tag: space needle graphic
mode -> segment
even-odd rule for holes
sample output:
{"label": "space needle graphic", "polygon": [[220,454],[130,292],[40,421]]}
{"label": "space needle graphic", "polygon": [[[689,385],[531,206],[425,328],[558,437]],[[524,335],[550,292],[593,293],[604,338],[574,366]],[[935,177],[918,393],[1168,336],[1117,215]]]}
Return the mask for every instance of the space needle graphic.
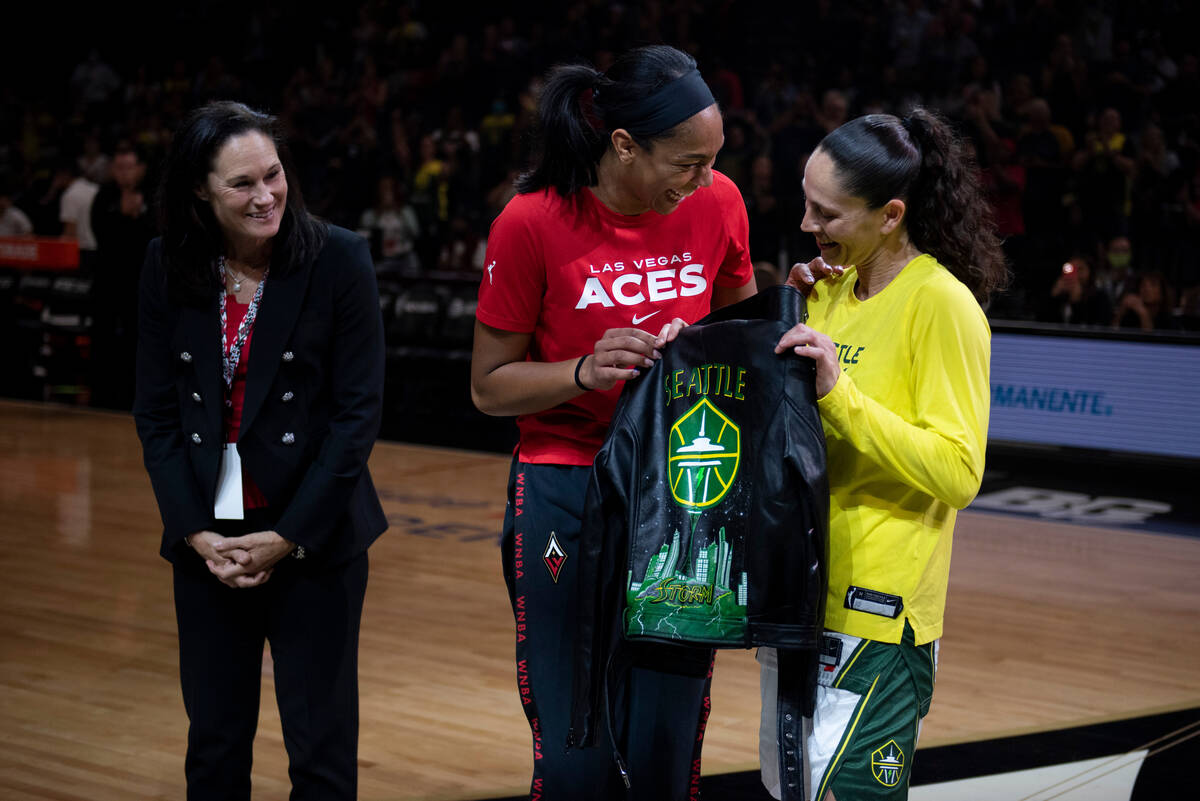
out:
{"label": "space needle graphic", "polygon": [[872,756],[872,768],[877,780],[886,786],[894,786],[899,783],[900,773],[904,769],[903,754],[893,740],[889,741],[886,745],[876,750]]}
{"label": "space needle graphic", "polygon": [[[726,449],[720,445],[712,443],[710,438],[706,436],[706,410],[702,410],[702,417],[699,432],[689,445],[680,447],[676,450],[676,454],[696,454],[698,458],[679,461],[677,466],[687,471],[688,499],[689,504],[695,504],[695,491],[702,477],[704,485],[701,495],[703,500],[707,500],[711,468],[721,465],[720,459],[703,458],[704,454],[724,453]],[[694,478],[692,470],[703,470],[699,478]]]}

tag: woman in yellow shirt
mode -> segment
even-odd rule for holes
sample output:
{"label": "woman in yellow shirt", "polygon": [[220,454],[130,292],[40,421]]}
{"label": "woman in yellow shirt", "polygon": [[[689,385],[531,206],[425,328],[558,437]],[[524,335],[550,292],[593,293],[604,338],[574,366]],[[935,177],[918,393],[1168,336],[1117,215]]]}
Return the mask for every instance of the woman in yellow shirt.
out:
{"label": "woman in yellow shirt", "polygon": [[[820,801],[906,798],[919,724],[929,707],[943,616],[955,516],[977,493],[983,471],[989,403],[990,331],[980,303],[1007,278],[1004,260],[973,166],[948,124],[930,112],[917,108],[906,118],[870,114],[841,126],[823,139],[805,168],[806,209],[802,229],[813,234],[822,253],[818,264],[796,266],[791,282],[807,289],[805,273],[829,272],[828,264],[844,266],[843,274],[811,293],[808,321],[785,334],[775,349],[815,360],[820,411],[827,441],[831,493],[829,587],[825,624],[828,632],[819,675],[815,714],[802,731],[808,760],[809,797]],[[763,779],[777,799],[781,792],[774,700],[779,677],[773,653],[763,648]]]}

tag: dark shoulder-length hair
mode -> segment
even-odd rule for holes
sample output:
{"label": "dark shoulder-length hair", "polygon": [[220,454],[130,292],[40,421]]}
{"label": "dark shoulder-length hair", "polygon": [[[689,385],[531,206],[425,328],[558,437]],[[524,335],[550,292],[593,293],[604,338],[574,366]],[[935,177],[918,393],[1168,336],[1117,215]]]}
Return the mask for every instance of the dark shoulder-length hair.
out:
{"label": "dark shoulder-length hair", "polygon": [[261,133],[274,143],[288,182],[287,198],[279,229],[273,243],[270,271],[281,276],[315,259],[327,236],[327,225],[307,212],[278,118],[237,102],[216,101],[195,109],[188,115],[175,135],[165,163],[159,189],[159,209],[169,293],[173,301],[196,305],[211,301],[222,285],[215,266],[225,247],[222,232],[209,203],[197,196],[196,189],[204,185],[219,152],[230,139],[254,131]]}
{"label": "dark shoulder-length hair", "polygon": [[970,289],[981,304],[1007,284],[1008,272],[993,216],[980,185],[976,164],[946,120],[928,110],[917,107],[904,119],[885,114],[871,114],[851,120],[825,136],[817,147],[831,158],[846,193],[863,199],[870,209],[878,209],[894,198],[906,202],[904,222],[910,239],[917,249],[933,256]]}
{"label": "dark shoulder-length hair", "polygon": [[[625,126],[610,124],[616,116],[668,83],[696,69],[695,58],[666,44],[632,49],[618,56],[608,70],[602,73],[586,63],[558,65],[550,71],[540,95],[530,168],[516,179],[515,187],[521,194],[554,187],[564,198],[597,183],[597,166],[609,146],[612,130]],[[635,142],[649,150],[655,141],[671,137],[678,125],[651,135],[633,135]]]}

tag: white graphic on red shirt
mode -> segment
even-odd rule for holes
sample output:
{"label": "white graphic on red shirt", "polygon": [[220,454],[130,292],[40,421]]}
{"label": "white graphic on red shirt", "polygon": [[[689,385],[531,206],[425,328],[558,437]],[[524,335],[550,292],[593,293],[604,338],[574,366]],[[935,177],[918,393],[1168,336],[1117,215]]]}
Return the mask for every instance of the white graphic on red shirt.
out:
{"label": "white graphic on red shirt", "polygon": [[493,275],[493,269],[496,265],[496,261],[494,259],[491,264],[487,265],[487,268],[489,280],[489,284],[494,284]]}
{"label": "white graphic on red shirt", "polygon": [[636,326],[656,315],[663,310],[660,309],[649,314],[642,316],[635,314],[632,318],[632,324]]}
{"label": "white graphic on red shirt", "polygon": [[625,273],[613,280],[607,290],[599,277],[591,277],[587,279],[575,308],[579,311],[597,303],[609,309],[618,304],[625,306],[635,306],[648,302],[658,302],[703,294],[707,287],[707,279],[704,275],[704,265],[692,263],[678,269],[666,269],[652,270],[645,273]]}

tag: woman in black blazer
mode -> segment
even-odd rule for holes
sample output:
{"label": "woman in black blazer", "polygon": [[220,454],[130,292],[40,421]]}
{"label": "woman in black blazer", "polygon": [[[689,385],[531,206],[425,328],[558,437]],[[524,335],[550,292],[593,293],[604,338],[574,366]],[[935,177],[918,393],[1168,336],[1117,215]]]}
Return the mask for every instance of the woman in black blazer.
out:
{"label": "woman in black blazer", "polygon": [[219,101],[194,110],[175,137],[161,187],[162,237],[151,242],[141,278],[135,419],[164,527],[161,554],[173,564],[182,689],[190,726],[186,766],[189,799],[249,799],[252,746],[257,721],[264,641],[269,641],[294,800],[356,798],[358,629],[367,579],[367,548],[387,524],[366,466],[380,423],[384,362],[383,336],[373,266],[365,239],[309,216],[290,171],[276,119],[239,104]]}

